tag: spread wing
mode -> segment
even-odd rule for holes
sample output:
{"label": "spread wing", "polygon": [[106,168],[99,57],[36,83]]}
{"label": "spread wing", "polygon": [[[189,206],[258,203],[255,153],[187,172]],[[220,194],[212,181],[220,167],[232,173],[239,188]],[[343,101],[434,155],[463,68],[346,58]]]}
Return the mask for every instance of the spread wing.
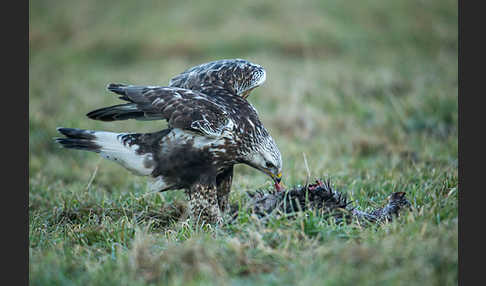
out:
{"label": "spread wing", "polygon": [[230,126],[231,122],[223,108],[210,100],[208,96],[199,92],[181,88],[169,87],[147,86],[138,86],[118,84],[110,84],[107,89],[122,96],[119,98],[125,100],[131,103],[116,105],[95,110],[87,114],[89,118],[97,120],[110,121],[131,119],[144,120],[153,120],[166,119],[170,127],[199,132],[208,137],[218,137],[222,136],[223,131]]}
{"label": "spread wing", "polygon": [[198,91],[210,95],[212,90],[223,89],[234,95],[238,95],[245,98],[249,95],[250,91],[264,83],[266,79],[266,74],[265,69],[261,66],[242,59],[225,59],[202,64],[191,68],[176,76],[169,81],[169,86],[183,88]]}

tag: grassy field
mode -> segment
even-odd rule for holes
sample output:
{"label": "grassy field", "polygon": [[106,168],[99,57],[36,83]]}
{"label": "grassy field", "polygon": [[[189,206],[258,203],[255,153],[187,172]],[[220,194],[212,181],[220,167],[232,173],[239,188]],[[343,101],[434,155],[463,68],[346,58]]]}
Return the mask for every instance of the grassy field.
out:
{"label": "grassy field", "polygon": [[[358,1],[193,1],[45,1],[30,1],[29,114],[29,263],[30,285],[457,285],[458,241],[458,21],[456,1],[374,0]],[[84,114],[96,108],[120,102],[104,88],[110,82],[166,85],[171,77],[194,65],[222,58],[244,58],[265,66],[268,81],[252,93],[250,99],[281,150],[284,164],[284,181],[287,186],[304,183],[307,177],[304,154],[312,177],[330,177],[334,185],[364,210],[380,206],[392,191],[406,191],[414,209],[387,225],[365,228],[357,224],[339,225],[308,212],[292,220],[274,215],[266,225],[244,212],[232,226],[199,228],[186,219],[184,194],[178,190],[161,194],[149,193],[145,179],[134,176],[114,163],[102,160],[96,154],[60,149],[53,141],[58,126],[115,131],[149,132],[165,128],[165,123],[126,121],[107,123],[90,120]],[[247,191],[272,187],[269,178],[247,166],[237,166],[230,201],[236,203],[245,201]]]}

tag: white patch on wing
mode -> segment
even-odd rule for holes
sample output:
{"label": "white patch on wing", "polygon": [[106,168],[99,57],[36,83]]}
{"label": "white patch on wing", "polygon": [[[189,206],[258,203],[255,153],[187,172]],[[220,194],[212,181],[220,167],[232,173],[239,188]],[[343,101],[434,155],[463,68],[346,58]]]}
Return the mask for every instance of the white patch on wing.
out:
{"label": "white patch on wing", "polygon": [[[147,162],[153,161],[152,154],[137,154],[136,151],[141,147],[135,144],[131,145],[125,145],[120,139],[123,134],[98,131],[93,134],[97,137],[94,141],[97,145],[101,146],[100,155],[104,158],[118,163],[134,173],[140,175],[146,176],[151,174],[154,168],[152,166],[155,164],[144,164]],[[146,165],[150,166],[152,167],[146,167]]]}
{"label": "white patch on wing", "polygon": [[233,139],[233,133],[235,125],[232,119],[228,118],[228,121],[224,128],[223,127],[222,137],[231,139],[232,137]]}
{"label": "white patch on wing", "polygon": [[255,126],[251,120],[249,119],[251,118],[247,118],[247,120],[252,127],[255,128]]}
{"label": "white patch on wing", "polygon": [[168,135],[170,140],[171,140],[171,144],[183,144],[191,140],[193,141],[193,147],[199,149],[209,146],[219,146],[225,142],[220,138],[212,138],[204,136],[187,131],[178,128],[174,128]]}
{"label": "white patch on wing", "polygon": [[254,106],[250,103],[249,104],[250,107],[258,116],[258,112]]}
{"label": "white patch on wing", "polygon": [[123,108],[123,109],[128,111],[131,110],[138,110],[138,107],[135,105],[127,105],[121,108]]}
{"label": "white patch on wing", "polygon": [[225,129],[232,131],[234,126],[235,126],[235,125],[232,119],[228,119],[228,121],[225,127]]}
{"label": "white patch on wing", "polygon": [[160,98],[156,98],[152,103],[154,105],[155,105],[161,102],[162,103],[165,101],[163,99],[159,97]]}

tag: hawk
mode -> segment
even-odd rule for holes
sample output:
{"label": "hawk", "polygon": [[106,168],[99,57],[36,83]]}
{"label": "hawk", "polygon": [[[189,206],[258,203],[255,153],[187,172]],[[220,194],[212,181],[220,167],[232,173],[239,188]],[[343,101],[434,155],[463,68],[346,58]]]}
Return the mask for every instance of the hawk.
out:
{"label": "hawk", "polygon": [[208,223],[220,223],[224,212],[228,209],[228,197],[231,187],[233,175],[233,165],[238,164],[246,164],[270,176],[273,180],[277,190],[281,190],[282,164],[281,155],[276,143],[260,120],[257,111],[247,100],[249,93],[255,88],[263,84],[266,79],[265,69],[261,66],[242,59],[232,59],[214,61],[191,68],[171,79],[168,86],[147,86],[116,84],[109,84],[107,89],[116,94],[127,103],[101,108],[88,113],[88,117],[95,120],[110,121],[133,119],[140,120],[166,120],[168,124],[167,128],[154,133],[118,133],[59,127],[57,130],[66,137],[56,139],[63,147],[96,152],[106,159],[114,161],[137,175],[152,177],[151,187],[152,191],[164,191],[174,189],[184,189],[188,197],[190,218]]}

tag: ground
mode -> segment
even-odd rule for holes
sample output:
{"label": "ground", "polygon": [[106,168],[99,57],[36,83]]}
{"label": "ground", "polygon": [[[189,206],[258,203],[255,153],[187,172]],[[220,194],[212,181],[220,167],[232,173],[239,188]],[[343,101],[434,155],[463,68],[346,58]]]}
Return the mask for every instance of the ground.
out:
{"label": "ground", "polygon": [[[167,1],[31,1],[29,33],[29,278],[32,285],[322,285],[453,285],[457,284],[458,238],[458,38],[456,1],[295,1]],[[363,210],[379,206],[393,191],[405,191],[414,209],[390,224],[367,228],[355,224],[339,225],[309,211],[293,219],[274,216],[265,225],[242,210],[238,222],[226,227],[198,227],[184,219],[185,200],[183,192],[149,193],[146,181],[129,173],[114,163],[99,159],[96,154],[61,149],[52,142],[58,126],[115,131],[152,132],[165,127],[165,123],[126,121],[109,123],[90,120],[84,115],[91,110],[119,102],[104,87],[111,82],[167,85],[169,78],[189,67],[216,59],[237,57],[250,60],[267,68],[267,82],[249,97],[281,150],[284,165],[283,180],[286,185],[304,184],[308,175],[305,161],[311,177],[331,177],[334,186]],[[268,177],[247,166],[237,166],[229,202],[242,204],[246,199],[245,192],[273,187]]]}

